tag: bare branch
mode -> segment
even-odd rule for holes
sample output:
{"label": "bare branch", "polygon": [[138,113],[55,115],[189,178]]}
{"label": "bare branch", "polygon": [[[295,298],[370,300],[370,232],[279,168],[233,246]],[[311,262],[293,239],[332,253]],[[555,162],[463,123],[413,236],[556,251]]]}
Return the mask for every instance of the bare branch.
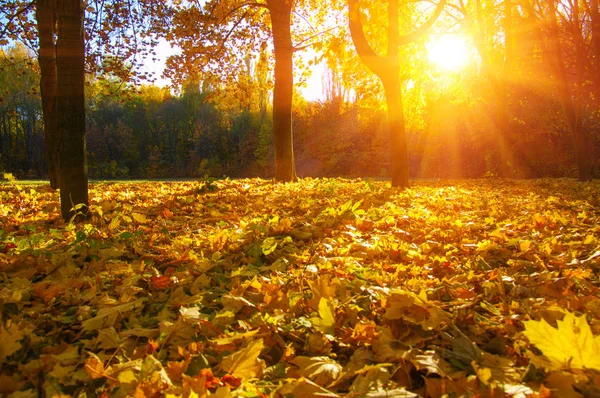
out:
{"label": "bare branch", "polygon": [[302,50],[310,47],[315,44],[314,43],[310,43],[306,45],[302,45],[302,44],[315,38],[319,36],[327,33],[333,30],[335,30],[339,28],[339,26],[335,26],[335,27],[330,28],[317,33],[306,38],[297,43],[298,47],[295,44],[293,52],[294,50],[294,52]]}
{"label": "bare branch", "polygon": [[305,21],[309,26],[313,32],[316,32],[316,30],[315,28],[306,17],[299,13],[295,11],[293,11],[294,15],[295,15],[299,17]]}
{"label": "bare branch", "polygon": [[35,3],[35,0],[33,0],[28,3],[24,5],[24,7],[19,10],[9,17],[7,22],[5,23],[4,27],[0,33],[0,38],[4,37],[8,32],[8,28],[12,21],[20,15],[28,11],[32,8]]}
{"label": "bare branch", "polygon": [[252,3],[244,3],[231,9],[221,20],[219,23],[219,25],[223,24],[230,16],[238,10],[245,7],[255,7],[264,8],[268,10],[270,10],[268,5],[264,3],[254,2],[250,2]]}

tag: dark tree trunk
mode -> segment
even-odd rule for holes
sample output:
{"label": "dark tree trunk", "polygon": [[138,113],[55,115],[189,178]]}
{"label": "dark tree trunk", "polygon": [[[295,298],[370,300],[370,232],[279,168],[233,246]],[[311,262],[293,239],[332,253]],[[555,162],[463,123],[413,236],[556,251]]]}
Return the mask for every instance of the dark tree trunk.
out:
{"label": "dark tree trunk", "polygon": [[268,0],[267,4],[270,12],[274,45],[275,66],[274,75],[273,110],[273,125],[275,156],[275,178],[279,181],[292,181],[296,179],[296,174],[293,147],[292,116],[293,72],[293,54],[294,50],[291,37],[291,17],[292,1]]}
{"label": "dark tree trunk", "polygon": [[584,116],[583,92],[584,78],[584,71],[586,60],[586,51],[581,27],[579,3],[574,0],[572,8],[572,19],[571,23],[573,40],[575,45],[575,92],[572,100],[575,111],[575,124],[573,128],[573,132],[575,141],[575,150],[577,158],[579,179],[581,181],[590,181],[592,177],[591,142],[589,135],[583,122]]}
{"label": "dark tree trunk", "polygon": [[589,10],[591,17],[591,26],[592,36],[591,40],[592,52],[592,58],[594,65],[595,69],[595,82],[596,96],[595,96],[597,103],[600,103],[600,99],[597,98],[600,94],[600,6],[598,0],[590,0]]}
{"label": "dark tree trunk", "polygon": [[574,93],[570,88],[569,78],[562,55],[563,53],[559,35],[559,29],[557,20],[559,16],[554,3],[550,0],[549,25],[550,40],[554,57],[554,65],[558,79],[558,93],[569,126],[573,137],[573,145],[578,171],[578,177],[580,181],[588,181],[592,179],[592,166],[589,135],[583,124],[582,94],[581,90],[583,82],[583,72],[585,57],[585,50],[582,41],[580,28],[577,2],[574,3],[574,10],[572,10],[572,36],[575,46],[575,70]]}
{"label": "dark tree trunk", "polygon": [[56,80],[57,76],[56,65],[56,48],[54,40],[56,20],[55,4],[55,0],[37,0],[36,7],[36,18],[38,30],[39,44],[39,62],[41,73],[40,87],[43,111],[44,131],[44,135],[48,168],[48,173],[50,184],[53,189],[58,189],[60,184],[58,170],[59,163],[58,156],[58,145],[56,126]]}
{"label": "dark tree trunk", "polygon": [[60,135],[58,146],[60,183],[61,209],[62,215],[65,220],[69,220],[78,213],[87,216],[88,212],[88,186],[85,144],[84,72],[84,50],[83,5],[81,0],[60,0],[57,4],[57,83],[56,100],[57,130]]}

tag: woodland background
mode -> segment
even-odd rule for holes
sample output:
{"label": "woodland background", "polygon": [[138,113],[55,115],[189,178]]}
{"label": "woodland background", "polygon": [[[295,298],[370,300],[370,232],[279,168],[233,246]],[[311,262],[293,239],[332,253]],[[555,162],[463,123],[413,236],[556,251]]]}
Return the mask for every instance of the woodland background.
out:
{"label": "woodland background", "polygon": [[[86,128],[89,177],[96,178],[222,177],[272,176],[273,160],[271,107],[268,103],[269,77],[248,59],[245,74],[225,87],[190,78],[175,90],[149,85],[124,85],[118,79],[105,76],[88,78],[86,89]],[[422,73],[419,82],[405,92],[411,178],[468,178],[496,175],[498,166],[498,153],[494,143],[495,129],[491,116],[494,111],[493,93],[479,65],[472,65],[465,70],[448,74]],[[389,176],[389,142],[384,105],[375,81],[364,75],[348,87],[350,80],[341,81],[342,73],[328,66],[324,78],[324,99],[310,102],[297,93],[294,97],[293,124],[296,165],[299,176]],[[44,178],[47,170],[44,141],[38,65],[23,45],[5,48],[0,59],[0,169],[21,178]],[[551,80],[534,87],[523,84],[509,84],[508,114],[512,116],[509,140],[518,162],[511,167],[514,177],[573,177],[577,175],[570,132]],[[596,110],[588,114],[585,124],[593,143],[594,177],[600,176],[600,116]],[[523,65],[518,74],[533,74],[545,67],[541,59],[534,65]],[[416,71],[425,57],[422,51],[412,67]]]}

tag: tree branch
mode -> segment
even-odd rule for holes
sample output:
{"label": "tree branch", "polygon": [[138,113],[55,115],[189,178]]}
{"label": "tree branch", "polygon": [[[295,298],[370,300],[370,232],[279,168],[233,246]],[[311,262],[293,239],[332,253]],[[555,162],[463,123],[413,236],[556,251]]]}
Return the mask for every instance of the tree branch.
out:
{"label": "tree branch", "polygon": [[221,20],[218,25],[220,25],[224,23],[226,19],[227,19],[234,13],[238,10],[245,7],[255,7],[264,8],[270,11],[270,9],[268,5],[264,3],[255,2],[251,2],[249,3],[244,3],[231,9]]}
{"label": "tree branch", "polygon": [[7,22],[5,23],[4,27],[0,33],[0,38],[3,38],[7,34],[9,25],[10,25],[15,18],[31,9],[35,3],[35,0],[33,0],[28,3],[22,8],[9,17]]}
{"label": "tree branch", "polygon": [[[210,56],[215,56],[219,54],[224,48],[226,43],[233,32],[246,17],[246,16],[248,12],[247,9],[242,16],[242,17],[238,19],[225,35],[219,47],[216,51],[211,52]],[[240,8],[242,7],[238,7],[238,9]]]}
{"label": "tree branch", "polygon": [[360,20],[360,8],[357,0],[348,0],[349,16],[349,25],[351,36],[353,42],[360,60],[374,73],[380,77],[384,71],[382,65],[384,58],[378,55],[369,44],[364,32],[362,23]]}
{"label": "tree branch", "polygon": [[428,21],[427,21],[413,32],[406,35],[400,37],[399,42],[400,45],[404,45],[413,42],[423,36],[431,27],[436,21],[439,16],[443,10],[445,6],[446,0],[440,0],[434,12]]}
{"label": "tree branch", "polygon": [[295,44],[293,50],[294,52],[302,50],[307,48],[313,45],[315,43],[310,43],[306,45],[302,44],[328,32],[339,28],[339,26],[335,26],[314,34],[302,40],[298,43],[297,42],[297,47]]}

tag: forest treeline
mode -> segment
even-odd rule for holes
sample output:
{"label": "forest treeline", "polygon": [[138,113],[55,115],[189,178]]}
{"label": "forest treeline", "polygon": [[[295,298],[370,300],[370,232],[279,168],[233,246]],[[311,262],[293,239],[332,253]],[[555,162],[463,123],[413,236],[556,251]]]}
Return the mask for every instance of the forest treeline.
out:
{"label": "forest treeline", "polygon": [[[256,78],[249,75],[243,101],[216,94],[210,85],[190,81],[176,95],[168,89],[149,85],[124,90],[115,82],[92,80],[86,86],[86,128],[89,177],[94,178],[144,178],[273,176],[272,109],[261,96],[261,86]],[[443,91],[433,84],[409,88],[406,94],[420,96],[419,109],[406,109],[412,121],[407,127],[411,178],[458,178],[492,176],[498,173],[499,154],[496,144],[491,104],[484,99],[492,93],[486,91],[485,77],[470,74],[469,78],[454,82],[452,90]],[[329,90],[320,101],[309,102],[295,94],[293,110],[294,146],[298,176],[389,176],[389,141],[384,108],[355,95],[350,100],[338,90]],[[47,172],[37,63],[22,45],[5,49],[0,72],[1,99],[0,106],[0,169],[21,178],[45,178]],[[577,173],[571,137],[558,100],[544,91],[521,86],[510,88],[509,114],[514,115],[509,139],[516,161],[511,170],[515,177],[575,177]],[[594,176],[599,177],[600,141],[597,116],[586,121],[593,142]],[[324,87],[334,86],[340,82],[326,81]],[[330,72],[324,79],[335,79]]]}

